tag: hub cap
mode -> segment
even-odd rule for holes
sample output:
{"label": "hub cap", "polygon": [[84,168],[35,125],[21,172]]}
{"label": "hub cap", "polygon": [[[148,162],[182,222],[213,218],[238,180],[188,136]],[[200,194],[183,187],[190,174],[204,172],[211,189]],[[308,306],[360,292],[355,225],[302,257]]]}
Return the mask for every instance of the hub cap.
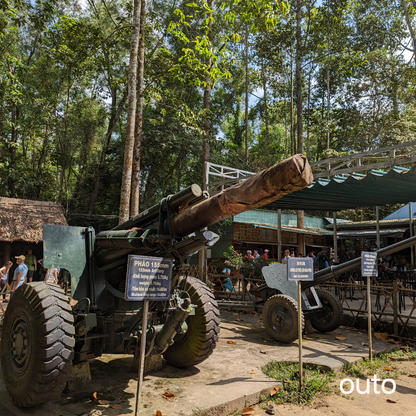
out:
{"label": "hub cap", "polygon": [[31,329],[28,317],[24,314],[20,314],[15,319],[12,326],[10,345],[10,357],[14,370],[17,374],[21,374],[25,372],[30,361],[31,345],[30,341]]}
{"label": "hub cap", "polygon": [[270,315],[270,321],[272,325],[273,329],[280,333],[286,334],[290,332],[294,326],[295,322],[294,318],[289,309],[284,305],[275,305],[272,309]]}

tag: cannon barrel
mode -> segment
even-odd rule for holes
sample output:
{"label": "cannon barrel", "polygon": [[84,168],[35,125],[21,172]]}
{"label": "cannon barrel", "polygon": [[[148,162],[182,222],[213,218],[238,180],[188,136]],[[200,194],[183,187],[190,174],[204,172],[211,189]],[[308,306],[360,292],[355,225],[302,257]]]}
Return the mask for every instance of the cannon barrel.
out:
{"label": "cannon barrel", "polygon": [[180,237],[214,224],[220,221],[248,210],[255,209],[268,204],[294,191],[302,189],[311,184],[313,179],[312,171],[305,156],[298,154],[258,173],[250,178],[222,191],[210,198],[188,208],[174,217],[172,221],[172,229],[175,235]]}
{"label": "cannon barrel", "polygon": [[[331,266],[319,271],[314,274],[314,281],[306,281],[302,282],[302,289],[304,289],[317,285],[321,284],[332,278],[340,275],[345,272],[355,269],[361,265],[361,257],[357,258],[349,261],[339,265]],[[410,238],[386,247],[377,251],[377,258],[386,256],[405,249],[414,245],[416,245],[416,236]]]}
{"label": "cannon barrel", "polygon": [[[163,203],[158,203],[134,217],[114,227],[113,230],[127,230],[135,227],[139,227],[147,223],[158,220],[160,208],[164,208]],[[169,204],[169,208],[175,211],[181,206],[186,203],[190,203],[204,196],[204,195],[199,185],[194,184],[177,193],[166,198],[167,204]]]}

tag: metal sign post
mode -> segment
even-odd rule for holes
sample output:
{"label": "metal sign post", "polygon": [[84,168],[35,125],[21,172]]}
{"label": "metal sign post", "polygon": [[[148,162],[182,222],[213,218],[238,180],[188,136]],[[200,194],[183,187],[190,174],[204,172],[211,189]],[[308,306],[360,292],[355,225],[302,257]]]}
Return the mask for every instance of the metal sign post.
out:
{"label": "metal sign post", "polygon": [[308,257],[304,258],[300,258],[290,257],[288,260],[288,281],[297,281],[298,287],[298,335],[299,357],[299,389],[302,390],[303,386],[303,373],[302,350],[302,294],[301,281],[314,281],[313,266],[313,259]]}
{"label": "metal sign post", "polygon": [[172,260],[163,258],[143,256],[129,255],[128,260],[127,275],[125,299],[129,301],[144,301],[142,323],[142,330],[140,346],[140,355],[138,373],[138,380],[136,396],[135,416],[139,414],[139,408],[142,389],[145,357],[147,324],[148,322],[149,300],[156,301],[164,301],[169,300],[172,271]]}
{"label": "metal sign post", "polygon": [[362,263],[361,261],[362,269],[362,276],[367,278],[367,305],[368,321],[368,325],[369,353],[369,357],[371,363],[373,359],[372,352],[372,331],[371,292],[371,277],[378,277],[377,257],[377,253],[371,252],[362,252]]}

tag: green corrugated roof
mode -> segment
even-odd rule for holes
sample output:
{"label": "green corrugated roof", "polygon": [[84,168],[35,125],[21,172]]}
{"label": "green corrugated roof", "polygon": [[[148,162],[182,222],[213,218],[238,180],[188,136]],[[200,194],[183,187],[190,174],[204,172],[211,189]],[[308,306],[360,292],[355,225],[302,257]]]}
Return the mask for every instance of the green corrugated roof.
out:
{"label": "green corrugated roof", "polygon": [[366,206],[379,206],[397,203],[405,203],[415,200],[416,190],[416,167],[409,169],[394,167],[388,172],[372,170],[366,175],[354,173],[347,177],[334,176],[331,180],[318,178],[310,187],[289,194],[267,206],[270,209],[320,210],[325,211],[337,211]]}
{"label": "green corrugated roof", "polygon": [[[325,229],[324,219],[319,217],[313,217],[305,215],[304,222],[305,229],[296,228],[296,214],[282,213],[282,230],[305,234],[322,235],[333,235],[333,232]],[[249,211],[246,211],[233,217],[234,222],[249,224],[259,227],[269,229],[277,229],[277,212],[262,210],[253,210]]]}

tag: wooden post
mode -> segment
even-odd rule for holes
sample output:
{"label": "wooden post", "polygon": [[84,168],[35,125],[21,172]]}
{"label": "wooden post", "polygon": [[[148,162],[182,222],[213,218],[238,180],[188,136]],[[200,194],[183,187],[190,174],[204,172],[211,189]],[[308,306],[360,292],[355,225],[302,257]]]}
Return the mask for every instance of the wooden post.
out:
{"label": "wooden post", "polygon": [[393,299],[393,317],[394,331],[394,335],[398,335],[398,286],[398,282],[396,278],[393,283],[393,295],[392,293]]}
{"label": "wooden post", "polygon": [[282,257],[282,250],[281,231],[282,227],[281,220],[281,209],[278,209],[278,254],[277,259],[278,257],[278,261],[280,264]]}
{"label": "wooden post", "polygon": [[142,326],[142,331],[140,351],[140,358],[138,372],[138,384],[137,386],[136,397],[135,416],[138,416],[139,412],[139,408],[141,396],[143,381],[144,365],[145,359],[146,339],[147,327],[148,315],[149,301],[144,301],[143,311]]}
{"label": "wooden post", "polygon": [[333,234],[334,252],[334,259],[335,261],[338,259],[338,255],[337,250],[338,252],[337,237],[337,226],[336,217],[336,213],[334,210],[333,215],[333,230],[334,230]]}
{"label": "wooden post", "polygon": [[380,248],[380,234],[379,217],[379,208],[380,207],[376,206],[376,226],[377,246],[377,250],[381,249]]}
{"label": "wooden post", "polygon": [[[409,237],[410,239],[413,235],[412,222],[413,217],[412,208],[412,204],[413,203],[409,202],[409,230],[410,234]],[[411,262],[413,268],[414,266],[414,250],[412,245],[410,248],[411,258]]]}
{"label": "wooden post", "polygon": [[[5,265],[9,260],[10,262],[11,254],[11,242],[5,241],[4,243],[3,241],[3,246],[4,258],[3,261]],[[3,266],[2,264],[1,266]]]}

